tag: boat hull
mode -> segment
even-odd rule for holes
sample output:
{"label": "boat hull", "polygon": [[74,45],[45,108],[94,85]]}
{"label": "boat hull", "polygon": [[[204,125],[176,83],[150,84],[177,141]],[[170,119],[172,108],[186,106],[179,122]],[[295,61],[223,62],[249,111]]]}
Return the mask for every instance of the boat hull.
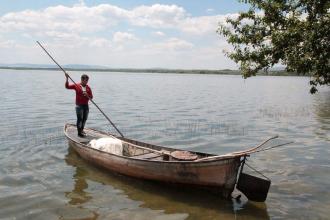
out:
{"label": "boat hull", "polygon": [[162,182],[166,183],[181,184],[198,187],[211,189],[216,192],[220,193],[225,197],[229,197],[235,186],[240,165],[241,165],[241,156],[223,159],[217,159],[209,161],[160,161],[139,159],[107,153],[88,147],[86,144],[78,142],[74,139],[67,135],[71,147],[85,160],[91,163],[104,168],[110,171],[137,178]]}

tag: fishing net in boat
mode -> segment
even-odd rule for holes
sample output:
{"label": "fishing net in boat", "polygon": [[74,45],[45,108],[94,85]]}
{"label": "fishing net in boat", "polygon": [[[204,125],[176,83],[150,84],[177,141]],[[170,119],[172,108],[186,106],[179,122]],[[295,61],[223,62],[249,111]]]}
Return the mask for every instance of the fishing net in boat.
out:
{"label": "fishing net in boat", "polygon": [[108,138],[104,138],[94,139],[89,142],[90,147],[95,149],[113,154],[119,155],[123,155],[123,145],[121,140],[115,138],[107,137]]}

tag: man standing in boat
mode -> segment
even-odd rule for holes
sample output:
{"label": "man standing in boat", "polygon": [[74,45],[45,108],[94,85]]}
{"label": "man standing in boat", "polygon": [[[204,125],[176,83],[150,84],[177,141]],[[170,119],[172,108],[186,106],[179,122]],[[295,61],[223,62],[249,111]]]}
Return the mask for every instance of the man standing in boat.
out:
{"label": "man standing in boat", "polygon": [[66,72],[65,74],[66,78],[65,87],[68,89],[74,89],[76,93],[76,104],[77,126],[78,136],[81,137],[85,137],[86,135],[84,131],[84,127],[88,117],[89,111],[89,104],[88,106],[89,99],[93,98],[92,90],[91,89],[87,84],[89,79],[88,75],[84,74],[81,77],[81,82],[76,84],[71,84],[70,86],[68,80],[69,76]]}

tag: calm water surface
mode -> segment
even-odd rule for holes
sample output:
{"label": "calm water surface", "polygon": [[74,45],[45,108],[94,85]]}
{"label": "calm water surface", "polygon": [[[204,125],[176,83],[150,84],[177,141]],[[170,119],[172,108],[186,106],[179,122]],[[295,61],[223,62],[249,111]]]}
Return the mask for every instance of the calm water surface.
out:
{"label": "calm water surface", "polygon": [[[109,173],[84,162],[69,148],[62,130],[65,123],[75,121],[73,91],[64,89],[64,74],[56,71],[20,71],[0,70],[1,81],[0,136],[0,219],[7,219],[267,219],[330,219],[330,92],[329,88],[321,88],[319,94],[313,95],[308,94],[308,78],[298,77],[257,77],[245,80],[237,76],[121,73],[90,73],[90,84],[93,89],[95,102],[106,112],[125,136],[147,142],[189,150],[220,154],[249,148],[276,134],[280,135],[278,142],[295,141],[291,145],[252,155],[248,163],[273,180],[266,203],[248,202],[244,196],[241,202],[223,200],[214,196],[172,188],[165,188],[157,184]],[[91,106],[90,116],[86,126],[109,131],[114,131],[95,107]],[[72,71],[71,76],[78,81],[81,73]]]}

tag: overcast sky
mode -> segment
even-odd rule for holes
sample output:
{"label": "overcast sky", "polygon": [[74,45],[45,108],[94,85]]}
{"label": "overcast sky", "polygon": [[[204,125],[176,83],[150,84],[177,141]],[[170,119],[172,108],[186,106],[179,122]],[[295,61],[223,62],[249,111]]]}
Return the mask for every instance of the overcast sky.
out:
{"label": "overcast sky", "polygon": [[39,64],[51,64],[50,60],[38,46],[35,41],[39,40],[61,64],[74,64],[101,65],[116,68],[158,68],[211,69],[236,69],[237,65],[224,56],[223,50],[231,49],[222,37],[216,33],[219,22],[224,22],[227,16],[236,16],[239,11],[247,10],[248,6],[235,0],[184,0],[180,1],[126,0],[103,1],[99,0],[90,1],[52,0],[0,0],[0,64],[28,63]]}

